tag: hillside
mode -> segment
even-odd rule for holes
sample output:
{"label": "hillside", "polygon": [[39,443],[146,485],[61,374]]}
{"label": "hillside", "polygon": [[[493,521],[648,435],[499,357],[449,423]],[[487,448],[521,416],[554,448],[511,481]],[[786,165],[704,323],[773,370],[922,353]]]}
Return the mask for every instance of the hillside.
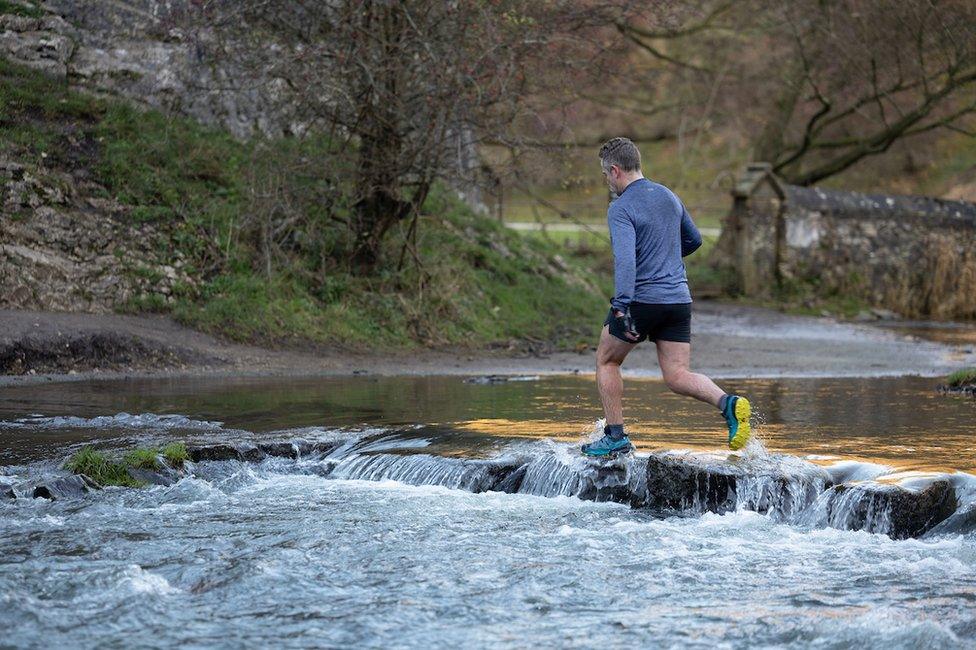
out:
{"label": "hillside", "polygon": [[[311,169],[324,143],[291,138],[236,141],[228,133],[119,102],[70,91],[63,81],[0,60],[0,173],[3,177],[2,306],[29,309],[170,314],[184,324],[237,341],[331,343],[359,349],[449,345],[542,348],[593,344],[612,279],[607,268],[596,274],[587,268],[592,258],[575,259],[550,241],[519,236],[489,217],[479,216],[442,188],[429,198],[409,246],[405,226],[390,234],[379,271],[371,278],[353,276],[346,268],[347,229],[340,219],[315,206],[315,176],[282,174],[280,170]],[[261,232],[267,202],[261,202],[258,189],[273,186],[283,197],[296,198],[303,227],[270,257]]]}

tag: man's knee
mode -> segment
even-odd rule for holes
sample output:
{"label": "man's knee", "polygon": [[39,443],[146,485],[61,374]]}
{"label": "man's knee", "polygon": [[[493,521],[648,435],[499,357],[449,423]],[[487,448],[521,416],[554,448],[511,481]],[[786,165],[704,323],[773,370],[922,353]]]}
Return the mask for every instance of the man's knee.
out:
{"label": "man's knee", "polygon": [[687,383],[687,379],[690,374],[687,370],[681,369],[671,369],[663,372],[663,377],[666,385],[672,392],[681,393],[685,390]]}
{"label": "man's knee", "polygon": [[608,366],[620,366],[623,359],[621,359],[614,355],[613,355],[611,351],[601,347],[597,349],[596,360],[597,369]]}

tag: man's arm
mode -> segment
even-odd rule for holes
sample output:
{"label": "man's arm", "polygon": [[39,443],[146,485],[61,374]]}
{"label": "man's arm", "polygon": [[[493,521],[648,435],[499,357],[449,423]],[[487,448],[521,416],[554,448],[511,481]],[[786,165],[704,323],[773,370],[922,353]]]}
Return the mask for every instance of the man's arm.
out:
{"label": "man's arm", "polygon": [[690,215],[684,205],[679,201],[682,210],[681,225],[681,256],[685,257],[696,251],[702,244],[701,234],[693,222]]}
{"label": "man's arm", "polygon": [[636,275],[636,237],[634,224],[622,207],[615,205],[611,205],[608,211],[608,224],[614,257],[614,283],[615,295],[611,301],[611,305],[622,312],[626,312],[633,299]]}

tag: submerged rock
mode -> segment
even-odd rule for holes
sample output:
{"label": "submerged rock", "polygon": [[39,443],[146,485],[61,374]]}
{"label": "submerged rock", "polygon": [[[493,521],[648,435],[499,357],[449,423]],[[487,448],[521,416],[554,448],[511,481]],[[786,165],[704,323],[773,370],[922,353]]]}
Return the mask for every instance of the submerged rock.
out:
{"label": "submerged rock", "polygon": [[185,475],[184,471],[175,469],[168,467],[162,467],[157,470],[129,467],[127,472],[134,480],[153,485],[169,486],[175,484]]}
{"label": "submerged rock", "polygon": [[496,489],[508,476],[519,468],[519,463],[511,461],[474,460],[444,457],[425,454],[410,454],[406,455],[377,453],[352,456],[330,467],[327,474],[331,478],[365,480],[393,480],[413,485],[436,485],[478,493]]}
{"label": "submerged rock", "polygon": [[[281,442],[275,442],[259,443],[257,446],[262,452],[269,456],[296,459],[303,455],[303,447],[301,444],[305,441],[291,441],[287,442],[283,441]],[[304,447],[306,451],[312,447],[305,442]]]}
{"label": "submerged rock", "polygon": [[192,462],[233,460],[251,462],[259,462],[268,456],[297,459],[315,454],[325,455],[339,447],[341,443],[337,441],[322,441],[293,440],[261,442],[256,444],[244,443],[229,444],[223,443],[196,445],[188,447],[188,454]]}
{"label": "submerged rock", "polygon": [[527,465],[521,465],[510,472],[495,484],[490,490],[494,491],[511,494],[517,493],[525,477],[527,470]]}
{"label": "submerged rock", "polygon": [[14,491],[12,486],[7,484],[0,484],[0,499],[8,498],[12,499],[16,498],[16,494]]}
{"label": "submerged rock", "polygon": [[608,501],[628,504],[637,507],[643,505],[643,495],[641,489],[635,489],[636,479],[642,472],[644,459],[629,457],[610,459],[585,458],[577,453],[568,454],[563,450],[557,450],[552,453],[541,454],[531,459],[513,473],[522,474],[520,480],[513,476],[511,483],[516,493],[547,497],[562,496],[574,496],[581,499],[601,502]]}
{"label": "submerged rock", "polygon": [[188,455],[193,462],[234,460],[256,462],[262,460],[267,454],[255,445],[241,444],[234,445],[218,443],[205,445],[193,446],[187,448]]}
{"label": "submerged rock", "polygon": [[955,488],[946,480],[935,480],[923,489],[913,490],[894,484],[867,482],[835,486],[821,495],[814,506],[803,517],[801,523],[886,534],[895,539],[906,539],[920,536],[951,516],[958,506]]}
{"label": "submerged rock", "polygon": [[651,455],[647,460],[644,502],[651,507],[685,511],[722,513],[741,508],[771,515],[782,521],[804,509],[816,500],[818,495],[831,484],[829,475],[822,468],[791,456],[765,456],[754,460],[716,454],[687,452],[666,452]]}
{"label": "submerged rock", "polygon": [[51,500],[80,497],[94,490],[101,489],[100,485],[84,474],[79,474],[51,479],[34,484],[31,493],[34,498],[43,498]]}
{"label": "submerged rock", "polygon": [[946,534],[967,534],[976,531],[976,504],[971,504],[966,508],[957,511],[943,521],[931,528],[928,532],[924,533],[925,536],[932,536]]}

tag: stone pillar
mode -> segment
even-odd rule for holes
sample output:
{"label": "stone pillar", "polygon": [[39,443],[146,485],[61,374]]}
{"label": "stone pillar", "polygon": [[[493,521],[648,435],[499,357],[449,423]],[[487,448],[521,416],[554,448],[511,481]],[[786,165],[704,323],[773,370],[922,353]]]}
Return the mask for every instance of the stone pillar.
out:
{"label": "stone pillar", "polygon": [[747,295],[768,295],[778,286],[780,278],[780,263],[784,241],[783,215],[786,195],[781,181],[773,174],[769,163],[749,163],[738,179],[732,191],[733,207],[724,222],[718,249],[731,265],[730,271],[734,276],[737,289]]}

